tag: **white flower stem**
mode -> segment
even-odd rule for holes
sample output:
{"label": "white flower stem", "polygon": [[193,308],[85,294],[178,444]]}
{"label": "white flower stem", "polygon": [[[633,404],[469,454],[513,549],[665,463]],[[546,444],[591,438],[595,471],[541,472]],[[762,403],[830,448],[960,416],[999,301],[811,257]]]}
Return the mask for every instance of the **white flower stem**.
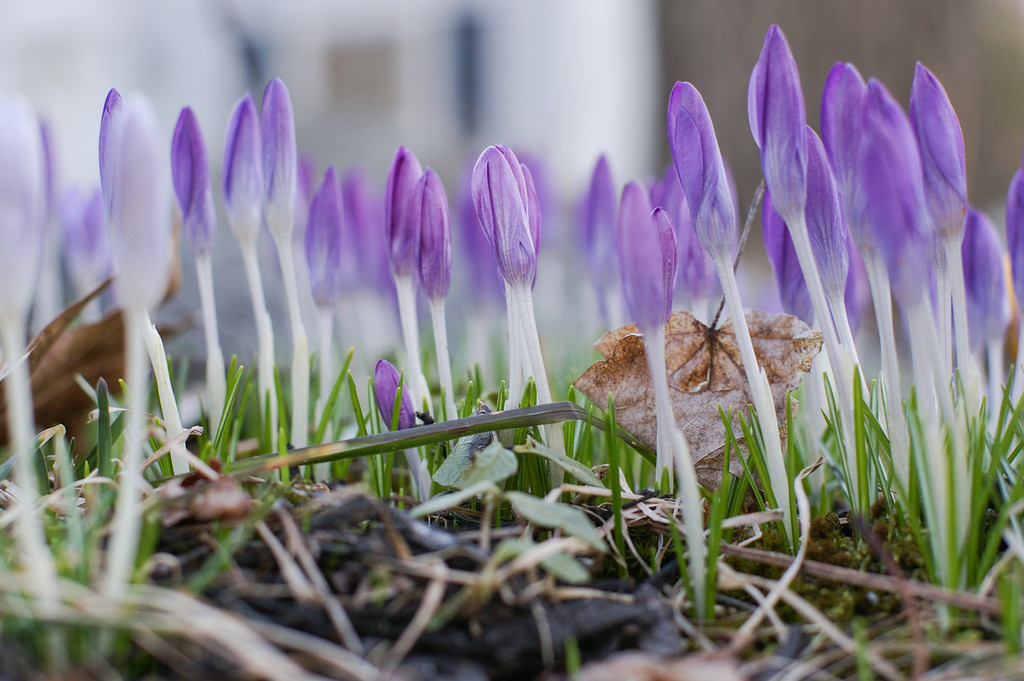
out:
{"label": "white flower stem", "polygon": [[317,315],[319,338],[319,396],[315,410],[315,419],[318,425],[322,419],[324,410],[334,383],[333,368],[333,307],[317,306]]}
{"label": "white flower stem", "polygon": [[264,410],[269,403],[271,442],[276,443],[278,432],[278,410],[276,389],[274,383],[274,340],[271,319],[266,305],[257,256],[255,241],[249,240],[243,241],[239,241],[252,301],[257,333],[258,349],[258,362],[257,369],[259,393],[261,397],[259,401],[259,415],[261,420],[264,416]]}
{"label": "white flower stem", "polygon": [[1012,379],[1012,402],[1015,406],[1024,394],[1024,315],[1022,315],[1018,325],[1018,336],[1016,362],[1013,372]]}
{"label": "white flower stem", "polygon": [[967,316],[965,284],[961,251],[961,240],[949,239],[943,241],[946,251],[946,259],[949,270],[952,297],[953,326],[956,349],[957,365],[964,390],[963,400],[969,413],[976,413],[980,407],[980,378],[977,366],[974,362],[970,351],[969,336],[969,321]]}
{"label": "white flower stem", "polygon": [[643,330],[647,360],[654,392],[656,421],[656,459],[655,482],[660,485],[663,474],[667,475],[666,481],[669,489],[673,488],[673,441],[669,434],[675,422],[668,388],[665,353],[665,325],[663,324],[655,329]]}
{"label": "white flower stem", "polygon": [[206,374],[208,399],[207,406],[209,425],[208,435],[211,440],[215,438],[223,410],[226,397],[226,387],[225,366],[222,351],[220,346],[214,294],[211,257],[207,253],[196,255],[196,266],[203,320],[205,340],[207,348]]}
{"label": "white flower stem", "polygon": [[[859,354],[857,350],[851,326],[849,320],[848,311],[844,297],[841,293],[840,295],[830,296],[828,300],[829,309],[831,310],[833,319],[835,320],[841,346],[849,350],[853,366],[860,366]],[[861,378],[866,384],[866,379]]]}
{"label": "white flower stem", "polygon": [[15,541],[24,561],[22,567],[28,572],[33,594],[45,608],[56,605],[54,586],[57,580],[56,567],[46,539],[38,508],[39,498],[34,456],[35,425],[28,359],[20,356],[24,350],[26,331],[25,322],[21,314],[5,314],[0,331],[4,353],[11,361],[10,373],[3,382],[6,403],[11,452],[16,457],[15,474],[20,496],[15,523]]}
{"label": "white flower stem", "polygon": [[757,363],[731,263],[723,259],[716,259],[715,264],[720,280],[750,389],[751,397],[761,428],[766,449],[765,454],[770,483],[777,503],[783,513],[783,523],[789,536],[792,532],[790,518],[789,487],[774,401],[767,378]]}
{"label": "white flower stem", "polygon": [[458,414],[454,396],[454,386],[452,376],[446,325],[445,302],[443,297],[429,299],[439,377],[445,402],[446,415],[447,421],[457,418]]}
{"label": "white flower stem", "polygon": [[518,300],[512,288],[506,281],[505,285],[506,305],[506,314],[508,330],[509,350],[509,366],[508,397],[505,409],[514,409],[520,406],[525,388],[525,376],[524,366],[525,362],[522,324],[520,320],[522,315],[518,305]]}
{"label": "white flower stem", "polygon": [[990,422],[995,424],[999,413],[1003,391],[1001,383],[1004,372],[1002,359],[1004,351],[1004,341],[1002,335],[998,335],[989,339],[986,345],[988,381],[988,401]]}
{"label": "white flower stem", "polygon": [[[162,340],[156,327],[146,312],[145,317],[146,326],[144,334],[145,344],[152,368],[162,415],[164,428],[169,439],[176,439],[184,432],[172,384],[168,367],[167,357]],[[172,469],[175,475],[189,472],[188,461],[172,450],[171,455]]]}
{"label": "white flower stem", "polygon": [[894,330],[890,287],[886,265],[878,254],[865,251],[863,258],[871,292],[878,330],[882,363],[882,380],[890,451],[897,478],[905,491],[909,483],[909,432],[903,409],[903,401],[900,382],[900,375]]}
{"label": "white flower stem", "polygon": [[951,287],[948,258],[943,240],[938,240],[935,245],[932,261],[936,282],[936,315],[938,322],[938,338],[943,354],[943,367],[951,376],[954,369],[953,357],[954,357],[952,332]]}
{"label": "white flower stem", "polygon": [[418,321],[416,311],[416,292],[415,283],[411,276],[394,274],[394,282],[396,289],[400,320],[406,354],[407,370],[403,372],[406,377],[412,401],[416,410],[425,410],[433,414],[429,390],[422,369],[419,340]]}
{"label": "white flower stem", "polygon": [[291,234],[282,237],[274,236],[281,265],[289,314],[290,326],[293,343],[293,355],[291,369],[292,421],[289,433],[291,444],[297,448],[305,447],[308,443],[310,378],[308,342],[302,318],[297,285],[297,277],[294,264]]}
{"label": "white flower stem", "polygon": [[146,406],[146,356],[144,336],[147,332],[147,314],[144,308],[126,309],[125,341],[126,345],[127,420],[122,439],[122,454],[123,470],[119,477],[116,505],[109,548],[106,554],[106,566],[102,588],[103,593],[110,598],[121,599],[125,594],[134,569],[142,521],[140,491],[137,483],[141,473],[139,469],[143,460],[142,449],[144,434],[144,413]]}

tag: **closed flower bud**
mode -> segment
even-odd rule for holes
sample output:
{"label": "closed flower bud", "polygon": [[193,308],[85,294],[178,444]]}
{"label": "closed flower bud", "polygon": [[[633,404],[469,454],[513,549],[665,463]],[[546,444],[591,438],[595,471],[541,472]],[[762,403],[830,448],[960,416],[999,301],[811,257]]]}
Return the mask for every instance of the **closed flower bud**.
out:
{"label": "closed flower bud", "polygon": [[257,237],[262,218],[263,186],[263,173],[259,118],[252,96],[247,93],[236,105],[229,120],[226,137],[223,166],[223,194],[230,225],[240,240],[253,240]]}
{"label": "closed flower bud", "polygon": [[772,25],[766,34],[762,49],[751,75],[748,91],[748,116],[751,132],[761,152],[762,167],[767,188],[772,192],[777,210],[787,221],[797,219],[803,214],[806,192],[806,140],[804,131],[806,117],[798,70],[785,36],[777,26]]}
{"label": "closed flower bud", "polygon": [[101,190],[97,189],[91,192],[72,190],[65,193],[58,202],[57,213],[61,227],[64,261],[78,295],[84,295],[112,273],[111,249],[106,229],[106,218]]}
{"label": "closed flower bud", "polygon": [[870,234],[863,223],[854,219],[855,213],[854,209],[856,194],[857,161],[865,97],[867,92],[867,86],[857,69],[851,64],[836,63],[829,72],[824,87],[821,106],[821,139],[829,158],[842,199],[848,228],[855,242],[862,248],[871,247]]}
{"label": "closed flower bud", "polygon": [[310,282],[313,298],[318,307],[330,308],[338,301],[343,287],[342,263],[343,235],[341,186],[334,167],[329,166],[319,189],[311,200],[305,235],[305,250],[310,276]]}
{"label": "closed flower bud", "polygon": [[297,190],[297,152],[294,119],[290,97],[286,87],[280,79],[274,78],[264,90],[260,123],[264,188],[264,216],[269,229],[274,238],[290,238],[294,227],[294,208]]}
{"label": "closed flower bud", "polygon": [[775,209],[770,191],[765,191],[762,204],[762,232],[766,254],[775,274],[781,303],[786,313],[796,316],[809,325],[814,321],[814,312],[810,296],[790,233],[783,219]]}
{"label": "closed flower bud", "polygon": [[413,204],[417,185],[423,173],[422,168],[414,154],[404,147],[399,147],[393,159],[388,176],[385,197],[385,236],[388,247],[388,259],[392,272],[396,275],[418,278],[420,238],[418,217],[415,213]]}
{"label": "closed flower bud", "polygon": [[440,179],[432,169],[427,168],[418,182],[414,202],[420,224],[419,268],[422,286],[429,299],[446,298],[450,286],[451,268],[451,234],[448,202]]}
{"label": "closed flower bud", "polygon": [[490,146],[481,154],[474,168],[471,189],[480,225],[495,255],[500,273],[509,284],[531,286],[536,278],[537,254],[531,231],[529,212],[531,203],[536,204],[536,200],[531,201],[528,193],[527,182],[521,165],[513,152],[503,145]]}
{"label": "closed flower bud", "polygon": [[1003,252],[998,233],[988,217],[973,208],[968,208],[961,253],[965,281],[967,312],[972,350],[976,351],[991,339],[1001,337],[1010,321],[1009,301],[1007,296],[1003,262]]}
{"label": "closed flower bud", "polygon": [[811,248],[826,295],[831,300],[839,299],[844,295],[849,267],[846,230],[841,209],[837,185],[822,142],[810,127],[805,126],[807,153],[807,194],[805,216]]}
{"label": "closed flower bud", "polygon": [[216,229],[216,216],[214,207],[207,155],[199,124],[191,108],[187,107],[181,111],[172,139],[171,164],[173,185],[183,217],[182,227],[186,243],[194,254],[207,254],[212,247]]}
{"label": "closed flower bud", "polygon": [[1006,211],[1006,221],[1007,243],[1010,259],[1014,293],[1019,306],[1024,306],[1024,170],[1018,168],[1011,181],[1007,196]]}
{"label": "closed flower bud", "polygon": [[415,414],[407,385],[403,385],[402,395],[397,426],[392,425],[395,402],[399,385],[403,381],[399,372],[388,360],[382,359],[376,363],[374,375],[375,396],[378,410],[383,421],[389,430],[402,430],[412,427],[415,423]]}
{"label": "closed flower bud", "polygon": [[625,296],[630,315],[639,328],[646,332],[665,324],[671,312],[677,265],[677,250],[673,226],[667,212],[659,207],[652,212],[648,195],[642,186],[634,182],[624,188],[620,204],[617,232],[620,268]]}

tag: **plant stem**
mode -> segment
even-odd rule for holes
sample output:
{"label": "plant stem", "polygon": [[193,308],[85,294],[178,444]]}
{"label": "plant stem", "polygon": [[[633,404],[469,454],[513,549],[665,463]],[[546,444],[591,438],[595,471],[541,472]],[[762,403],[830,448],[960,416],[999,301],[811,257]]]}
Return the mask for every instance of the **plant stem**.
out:
{"label": "plant stem", "polygon": [[785,468],[777,415],[767,378],[757,363],[731,263],[725,260],[716,258],[715,262],[747,378],[752,400],[760,425],[766,448],[766,460],[771,486],[777,503],[783,513],[783,524],[788,534],[792,533],[792,524],[790,520],[789,483]]}
{"label": "plant stem", "polygon": [[454,385],[452,376],[446,325],[445,302],[444,297],[431,298],[429,302],[430,306],[436,354],[441,390],[444,395],[446,414],[446,420],[457,418],[457,409],[454,397]]}
{"label": "plant stem", "polygon": [[961,249],[961,240],[949,239],[943,241],[946,251],[946,259],[950,274],[952,297],[953,323],[956,346],[957,365],[964,390],[963,397],[968,413],[976,413],[980,406],[980,376],[970,351],[965,285]]}
{"label": "plant stem", "polygon": [[904,413],[894,329],[890,288],[887,268],[879,255],[873,252],[863,252],[863,259],[868,277],[877,324],[882,358],[882,380],[890,451],[898,481],[905,490],[909,482],[909,460],[910,456],[908,427]]}
{"label": "plant stem", "polygon": [[308,341],[302,319],[297,286],[297,281],[292,250],[291,230],[286,234],[276,229],[274,238],[281,266],[289,314],[290,326],[293,344],[293,355],[291,368],[292,422],[289,432],[291,444],[298,448],[304,447],[308,442],[309,418],[309,390],[310,382]]}
{"label": "plant stem", "polygon": [[656,459],[655,482],[656,486],[660,485],[663,472],[667,475],[667,482],[670,490],[674,485],[672,451],[673,443],[669,435],[670,429],[675,422],[667,381],[665,351],[665,326],[661,325],[655,329],[643,330],[647,360],[654,392],[656,420]]}
{"label": "plant stem", "polygon": [[[165,430],[169,439],[174,439],[178,437],[184,432],[169,372],[167,357],[160,335],[147,313],[145,317],[146,328],[144,334],[145,345],[152,367]],[[171,454],[172,470],[176,475],[188,472],[189,468],[187,461],[172,450]]]}
{"label": "plant stem", "polygon": [[939,238],[935,242],[932,261],[936,280],[937,299],[936,304],[936,315],[938,322],[938,339],[943,352],[943,368],[952,375],[954,369],[953,356],[951,293],[951,286],[948,260],[944,242]]}
{"label": "plant stem", "polygon": [[1001,381],[1004,374],[1004,370],[1002,361],[1004,350],[1004,340],[1001,334],[989,339],[986,345],[988,368],[988,399],[990,422],[994,425],[998,416],[1000,403],[1002,395]]}
{"label": "plant stem", "polygon": [[406,352],[407,370],[402,373],[406,376],[412,402],[417,410],[424,409],[433,414],[429,390],[422,369],[419,347],[418,321],[416,311],[416,287],[412,276],[395,274],[394,279],[403,338]]}
{"label": "plant stem", "polygon": [[144,335],[147,331],[147,314],[145,308],[126,309],[125,342],[126,346],[127,420],[122,438],[123,446],[122,457],[123,469],[119,479],[116,506],[102,587],[103,594],[112,599],[124,598],[134,569],[142,520],[139,489],[144,431],[144,413],[146,406],[146,361]]}
{"label": "plant stem", "polygon": [[225,366],[222,351],[220,346],[214,294],[211,257],[204,253],[196,256],[196,267],[200,296],[207,353],[206,372],[208,399],[207,405],[209,424],[209,437],[211,441],[215,439],[226,397],[226,387]]}
{"label": "plant stem", "polygon": [[518,408],[521,402],[528,372],[525,368],[526,360],[525,356],[521,318],[523,313],[519,309],[518,299],[512,288],[506,281],[505,285],[506,303],[506,314],[508,330],[509,348],[509,357],[508,408]]}
{"label": "plant stem", "polygon": [[323,416],[323,412],[333,384],[333,349],[332,345],[333,335],[333,308],[329,306],[325,307],[317,306],[318,318],[319,346],[320,361],[319,366],[319,395],[315,409],[315,420],[318,424]]}
{"label": "plant stem", "polygon": [[23,567],[30,576],[33,594],[45,609],[56,605],[54,588],[57,578],[56,566],[46,540],[38,509],[39,495],[39,482],[36,477],[34,440],[35,436],[34,413],[28,359],[20,356],[24,349],[26,331],[23,314],[9,313],[4,316],[1,332],[4,351],[10,362],[10,372],[3,382],[12,455],[16,456],[15,473],[20,495],[14,540],[24,558]]}
{"label": "plant stem", "polygon": [[278,411],[276,391],[274,387],[274,340],[271,319],[267,310],[254,240],[239,240],[252,301],[258,341],[258,361],[257,372],[260,398],[258,402],[257,413],[262,420],[265,408],[269,402],[270,428],[272,439],[276,440],[278,429]]}

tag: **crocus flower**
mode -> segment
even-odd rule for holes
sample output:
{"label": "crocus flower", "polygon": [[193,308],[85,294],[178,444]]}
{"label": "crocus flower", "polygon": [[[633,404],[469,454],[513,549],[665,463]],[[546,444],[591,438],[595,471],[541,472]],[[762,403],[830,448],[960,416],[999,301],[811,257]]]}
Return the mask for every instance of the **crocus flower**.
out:
{"label": "crocus flower", "polygon": [[847,231],[842,215],[838,189],[822,142],[810,127],[805,126],[807,195],[806,204],[806,221],[811,247],[826,296],[830,304],[844,295],[849,267],[847,248]]}
{"label": "crocus flower", "polygon": [[112,122],[122,106],[123,100],[119,92],[115,89],[111,89],[106,97],[101,118],[99,137],[99,147],[98,151],[100,183],[103,196],[105,214],[109,214],[110,210],[111,167],[112,159],[109,155],[110,146],[107,139],[110,132]]}
{"label": "crocus flower", "polygon": [[666,210],[675,228],[678,257],[676,296],[682,298],[698,318],[706,322],[707,304],[720,288],[714,262],[701,244],[694,229],[690,209],[682,190],[674,164],[669,163],[657,185],[659,190],[650,192],[652,206],[661,206]]}
{"label": "crocus flower", "polygon": [[669,144],[681,185],[690,209],[693,225],[701,244],[715,262],[731,260],[736,245],[736,211],[711,118],[700,94],[690,83],[677,82],[670,95],[667,120]]}
{"label": "crocus flower", "polygon": [[258,235],[262,217],[263,173],[259,117],[251,94],[247,93],[236,105],[229,120],[226,137],[223,168],[223,193],[229,222],[239,240],[255,240]]}
{"label": "crocus flower", "polygon": [[529,216],[530,202],[527,191],[527,183],[521,165],[513,152],[502,144],[487,148],[480,156],[474,169],[472,181],[472,191],[480,225],[495,255],[501,276],[511,285],[524,284],[531,287],[536,277],[537,255],[531,232],[531,222]]}
{"label": "crocus flower", "polygon": [[216,221],[207,156],[198,122],[192,110],[187,106],[181,112],[172,138],[171,161],[173,185],[183,217],[183,228],[186,242],[195,257],[207,349],[207,377],[209,428],[211,437],[215,437],[226,395],[226,381],[223,357],[218,336],[210,252],[215,235]]}
{"label": "crocus flower", "polygon": [[447,199],[440,179],[432,169],[427,168],[418,182],[413,202],[413,211],[418,220],[421,240],[419,252],[421,283],[430,303],[436,354],[441,385],[445,395],[446,418],[454,418],[457,413],[453,394],[454,388],[451,372],[444,304],[449,290],[451,273],[451,232]]}
{"label": "crocus flower", "polygon": [[867,271],[863,260],[852,239],[847,237],[847,247],[849,264],[846,287],[844,295],[848,318],[852,334],[855,338],[860,326],[861,321],[871,304],[871,294]]}
{"label": "crocus flower", "polygon": [[197,118],[190,107],[186,107],[181,111],[172,140],[171,164],[173,185],[183,217],[182,226],[186,243],[194,254],[209,253],[215,236],[216,218],[209,172],[209,166],[204,142]]}
{"label": "crocus flower", "polygon": [[343,216],[343,224],[348,235],[347,248],[343,249],[343,276],[348,289],[366,288],[377,293],[392,295],[393,291],[386,253],[384,207],[383,198],[374,189],[366,174],[357,169],[349,169],[344,175],[341,181]]}
{"label": "crocus flower", "polygon": [[973,208],[968,208],[961,253],[966,286],[968,322],[974,333],[972,350],[976,352],[991,339],[1002,337],[1010,320],[1010,312],[1003,266],[1003,252],[999,237],[994,226],[987,216]]}
{"label": "crocus flower", "polygon": [[673,226],[667,212],[660,208],[652,212],[648,194],[638,183],[632,182],[625,187],[622,194],[617,228],[619,261],[626,301],[631,317],[641,330],[653,329],[666,323],[671,311],[677,264],[677,251]]}
{"label": "crocus flower", "polygon": [[437,174],[428,167],[418,182],[412,205],[414,212],[418,212],[420,241],[419,254],[419,269],[423,288],[429,299],[442,298],[448,295],[451,273],[451,234],[448,205],[443,186]]}
{"label": "crocus flower", "polygon": [[267,225],[276,241],[283,237],[290,237],[294,228],[294,207],[297,189],[297,152],[294,119],[290,97],[286,87],[280,79],[275,78],[269,82],[264,92],[260,122],[264,192],[264,213]]}
{"label": "crocus flower", "polygon": [[64,192],[58,202],[57,213],[61,225],[64,260],[77,295],[84,295],[113,273],[110,244],[106,231],[106,219],[101,191],[97,188],[92,191],[73,189]]}
{"label": "crocus flower", "polygon": [[319,189],[313,197],[310,205],[305,238],[305,252],[310,274],[310,282],[314,300],[319,308],[331,308],[338,301],[343,289],[343,275],[341,268],[343,245],[342,201],[341,186],[334,167],[329,166]]}
{"label": "crocus flower", "polygon": [[380,359],[376,365],[374,375],[374,385],[376,402],[380,416],[389,430],[402,430],[412,427],[415,423],[415,415],[412,402],[407,390],[403,388],[397,425],[392,425],[395,403],[399,386],[403,379],[395,366],[385,359]]}
{"label": "crocus flower", "polygon": [[865,105],[862,137],[857,164],[857,202],[855,211],[871,231],[871,238],[886,261],[892,292],[903,305],[916,300],[922,295],[932,249],[924,209],[923,175],[917,141],[906,114],[881,83],[873,79],[869,82]]}
{"label": "crocus flower", "polygon": [[766,191],[762,201],[762,232],[766,254],[775,274],[781,303],[786,313],[796,316],[809,325],[813,322],[814,312],[810,297],[791,237],[783,219],[775,209],[770,191]]}
{"label": "crocus flower", "polygon": [[418,279],[420,236],[417,232],[418,220],[413,217],[412,201],[417,185],[423,173],[422,167],[413,153],[404,147],[399,147],[392,161],[387,180],[385,199],[385,232],[388,249],[388,260],[393,273],[400,276]]}
{"label": "crocus flower", "polygon": [[858,189],[856,179],[861,123],[867,86],[860,74],[852,64],[836,63],[827,76],[822,97],[821,110],[821,139],[832,166],[843,203],[848,228],[858,247],[862,250],[874,247],[867,225],[860,218],[856,209]]}
{"label": "crocus flower", "polygon": [[[1019,307],[1024,306],[1024,169],[1018,168],[1012,178],[1008,191],[1006,202],[1006,233],[1014,294]],[[1024,342],[1018,342],[1017,358],[1013,384],[1013,401],[1018,401],[1024,392],[1024,378],[1021,374],[1024,363]],[[1019,337],[1024,337],[1024,333],[1019,331]]]}
{"label": "crocus flower", "polygon": [[748,116],[751,132],[761,152],[762,166],[767,188],[772,192],[777,212],[788,222],[802,217],[806,195],[806,139],[804,131],[806,117],[798,70],[785,36],[777,26],[772,25],[766,34],[762,49],[751,75],[748,91]]}
{"label": "crocus flower", "polygon": [[602,318],[610,326],[610,315],[608,298],[611,288],[617,277],[617,263],[615,243],[615,229],[618,206],[618,199],[609,165],[605,156],[601,155],[595,165],[587,191],[582,200],[579,227],[580,238],[585,252],[588,273],[597,293]]}
{"label": "crocus flower", "polygon": [[492,248],[489,244],[476,212],[472,190],[472,181],[475,158],[467,164],[459,184],[456,199],[456,227],[455,246],[461,253],[460,262],[464,263],[460,271],[466,271],[465,281],[469,284],[461,288],[472,300],[481,304],[486,301],[497,302],[504,300],[503,279],[495,264]]}

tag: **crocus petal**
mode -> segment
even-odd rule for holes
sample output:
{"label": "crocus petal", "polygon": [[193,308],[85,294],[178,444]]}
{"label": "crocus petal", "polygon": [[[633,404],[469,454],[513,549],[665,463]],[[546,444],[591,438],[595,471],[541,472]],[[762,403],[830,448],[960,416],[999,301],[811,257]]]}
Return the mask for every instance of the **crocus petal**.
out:
{"label": "crocus petal", "polygon": [[415,414],[408,389],[403,388],[397,428],[391,427],[395,401],[402,374],[387,360],[381,359],[376,364],[374,375],[375,398],[380,416],[389,430],[401,430],[412,427],[415,423]]}
{"label": "crocus petal", "polygon": [[630,315],[639,328],[646,332],[665,324],[671,312],[677,265],[677,249],[673,227],[667,212],[660,207],[652,212],[647,192],[637,182],[631,182],[624,189],[621,197],[618,224],[618,251],[624,292]]}
{"label": "crocus petal", "polygon": [[110,186],[111,178],[108,137],[112,121],[118,114],[122,105],[122,97],[116,89],[110,89],[105,100],[100,124],[99,141],[99,174],[105,212],[109,213],[110,207]]}
{"label": "crocus petal", "polygon": [[[618,198],[607,157],[603,155],[598,159],[593,171],[587,194],[584,198],[581,223],[581,235],[587,259],[589,273],[595,285],[604,288],[617,278],[616,225],[618,206]],[[678,186],[678,182],[673,176],[673,182]]]}
{"label": "crocus petal", "polygon": [[1018,302],[1018,306],[1024,306],[1024,170],[1018,169],[1013,176],[1008,191],[1006,206],[1006,221],[1007,243],[1010,257],[1011,271],[1015,296]]}
{"label": "crocus petal", "polygon": [[294,206],[297,189],[297,152],[294,119],[290,97],[286,87],[280,79],[274,78],[264,90],[260,123],[264,188],[264,208],[266,222],[275,238],[290,237],[294,226]]}
{"label": "crocus petal", "polygon": [[345,266],[342,268],[347,287],[352,289],[365,288],[384,294],[390,294],[394,292],[387,260],[384,224],[384,201],[363,172],[357,169],[349,169],[342,180],[342,201],[347,247],[343,249]]}
{"label": "crocus petal", "polygon": [[216,220],[207,155],[199,124],[191,108],[185,107],[181,112],[172,138],[171,161],[173,186],[183,217],[183,231],[187,245],[194,254],[209,253],[215,236]]}
{"label": "crocus petal", "polygon": [[752,134],[761,152],[762,166],[767,188],[772,192],[778,212],[788,220],[798,219],[803,213],[806,193],[806,139],[804,133],[806,117],[798,70],[785,36],[777,26],[772,25],[767,32],[760,55],[751,75],[748,91],[748,117]]}
{"label": "crocus petal", "polygon": [[[461,176],[456,200],[457,208],[457,228],[456,246],[461,252],[460,262],[464,264],[460,270],[466,272],[465,280],[471,284],[462,288],[475,301],[504,302],[503,280],[496,266],[492,248],[488,241],[476,212],[472,190],[472,179],[475,159],[469,159]],[[614,258],[614,246],[612,246],[612,255]],[[614,221],[612,232],[614,235]]]}
{"label": "crocus petal", "polygon": [[504,279],[511,285],[532,285],[536,277],[537,256],[529,226],[527,188],[522,168],[512,151],[502,145],[488,147],[481,155],[474,168],[472,180],[472,192],[480,225],[494,252],[498,267]]}
{"label": "crocus petal", "polygon": [[417,185],[423,173],[422,168],[415,155],[404,147],[399,147],[393,159],[387,180],[385,199],[385,237],[388,244],[388,258],[392,272],[399,276],[414,276],[418,273],[420,237],[418,217],[412,207]]}
{"label": "crocus petal", "polygon": [[65,192],[58,201],[57,214],[61,228],[62,248],[65,264],[73,282],[77,294],[84,294],[93,288],[112,273],[112,267],[110,245],[106,229],[106,215],[101,191],[97,188],[90,193],[75,189]]}
{"label": "crocus petal", "polygon": [[677,246],[677,270],[676,291],[686,301],[692,302],[709,298],[718,290],[719,284],[713,261],[701,244],[695,231],[688,203],[678,180],[678,174],[674,165],[670,163],[665,169],[661,181],[657,183],[657,191],[651,191],[651,205],[663,207],[667,212],[675,228],[675,235]]}
{"label": "crocus petal", "polygon": [[1002,336],[1010,320],[1010,312],[1003,267],[1003,252],[997,231],[987,216],[970,207],[967,214],[961,248],[967,303],[968,320],[972,349],[976,350],[990,339]]}
{"label": "crocus petal", "polygon": [[170,274],[171,228],[168,186],[169,181],[164,144],[152,105],[139,95],[124,100],[120,113],[113,120],[107,133],[110,204],[108,227],[117,276],[115,283],[119,297],[125,307],[153,307],[165,293]]}
{"label": "crocus petal", "polygon": [[853,335],[856,336],[862,319],[866,316],[872,303],[870,287],[867,275],[866,267],[860,254],[854,245],[852,239],[847,237],[847,248],[849,264],[846,287],[844,297],[849,324]]}
{"label": "crocus petal", "polygon": [[447,296],[450,286],[451,264],[451,233],[448,203],[441,180],[432,169],[427,168],[417,185],[414,205],[418,207],[418,218],[420,222],[420,257],[419,268],[423,289],[430,299],[442,299]]}
{"label": "crocus petal", "polygon": [[785,222],[775,209],[770,191],[766,190],[762,202],[762,232],[766,254],[775,274],[781,303],[786,313],[796,316],[809,325],[813,323],[814,311],[809,292],[797,256],[795,246]]}
{"label": "crocus petal", "polygon": [[313,298],[317,306],[329,308],[338,301],[343,288],[342,261],[342,243],[343,235],[341,186],[334,167],[329,166],[319,189],[311,200],[308,218],[306,222],[305,249]]}
{"label": "crocus petal", "polygon": [[45,197],[43,148],[38,120],[28,103],[23,99],[0,94],[0,259],[0,314],[24,317],[34,296],[36,280],[41,262],[44,232],[42,221]]}
{"label": "crocus petal", "polygon": [[853,219],[853,208],[856,203],[856,171],[861,125],[867,86],[857,69],[851,64],[836,63],[831,69],[825,82],[821,105],[821,138],[832,167],[841,195],[848,227],[858,244],[865,246],[869,244],[869,237],[865,225]]}
{"label": "crocus petal", "polygon": [[827,295],[837,298],[843,295],[845,291],[849,266],[847,248],[847,236],[841,210],[838,189],[822,142],[811,128],[805,126],[807,153],[807,199],[805,216],[811,247],[823,286]]}
{"label": "crocus petal", "polygon": [[539,254],[539,249],[541,233],[541,206],[537,189],[532,174],[526,164],[521,165],[527,192],[527,212],[529,229],[535,255]]}
{"label": "crocus petal", "polygon": [[868,226],[870,238],[886,261],[893,293],[901,304],[911,303],[924,292],[923,283],[930,264],[932,240],[928,232],[924,206],[923,176],[916,138],[907,116],[892,96],[879,81],[872,79],[869,83],[865,106],[862,138],[858,155],[857,193],[855,211],[860,221]]}
{"label": "crocus petal", "polygon": [[257,237],[262,218],[263,186],[263,175],[259,117],[251,94],[247,94],[236,104],[229,121],[226,136],[223,167],[223,193],[229,222],[239,239],[253,239]]}
{"label": "crocus petal", "polygon": [[699,239],[705,250],[716,260],[731,260],[736,240],[736,213],[719,147],[711,119],[701,95],[691,84],[676,82],[670,97],[668,115],[668,131],[672,136],[669,141],[678,176],[691,211],[692,220]]}
{"label": "crocus petal", "polygon": [[964,142],[959,121],[944,88],[931,72],[918,62],[916,66],[909,104],[909,116],[917,136],[922,158],[926,205],[937,235],[942,238],[958,240],[962,238],[967,204],[967,190]]}

